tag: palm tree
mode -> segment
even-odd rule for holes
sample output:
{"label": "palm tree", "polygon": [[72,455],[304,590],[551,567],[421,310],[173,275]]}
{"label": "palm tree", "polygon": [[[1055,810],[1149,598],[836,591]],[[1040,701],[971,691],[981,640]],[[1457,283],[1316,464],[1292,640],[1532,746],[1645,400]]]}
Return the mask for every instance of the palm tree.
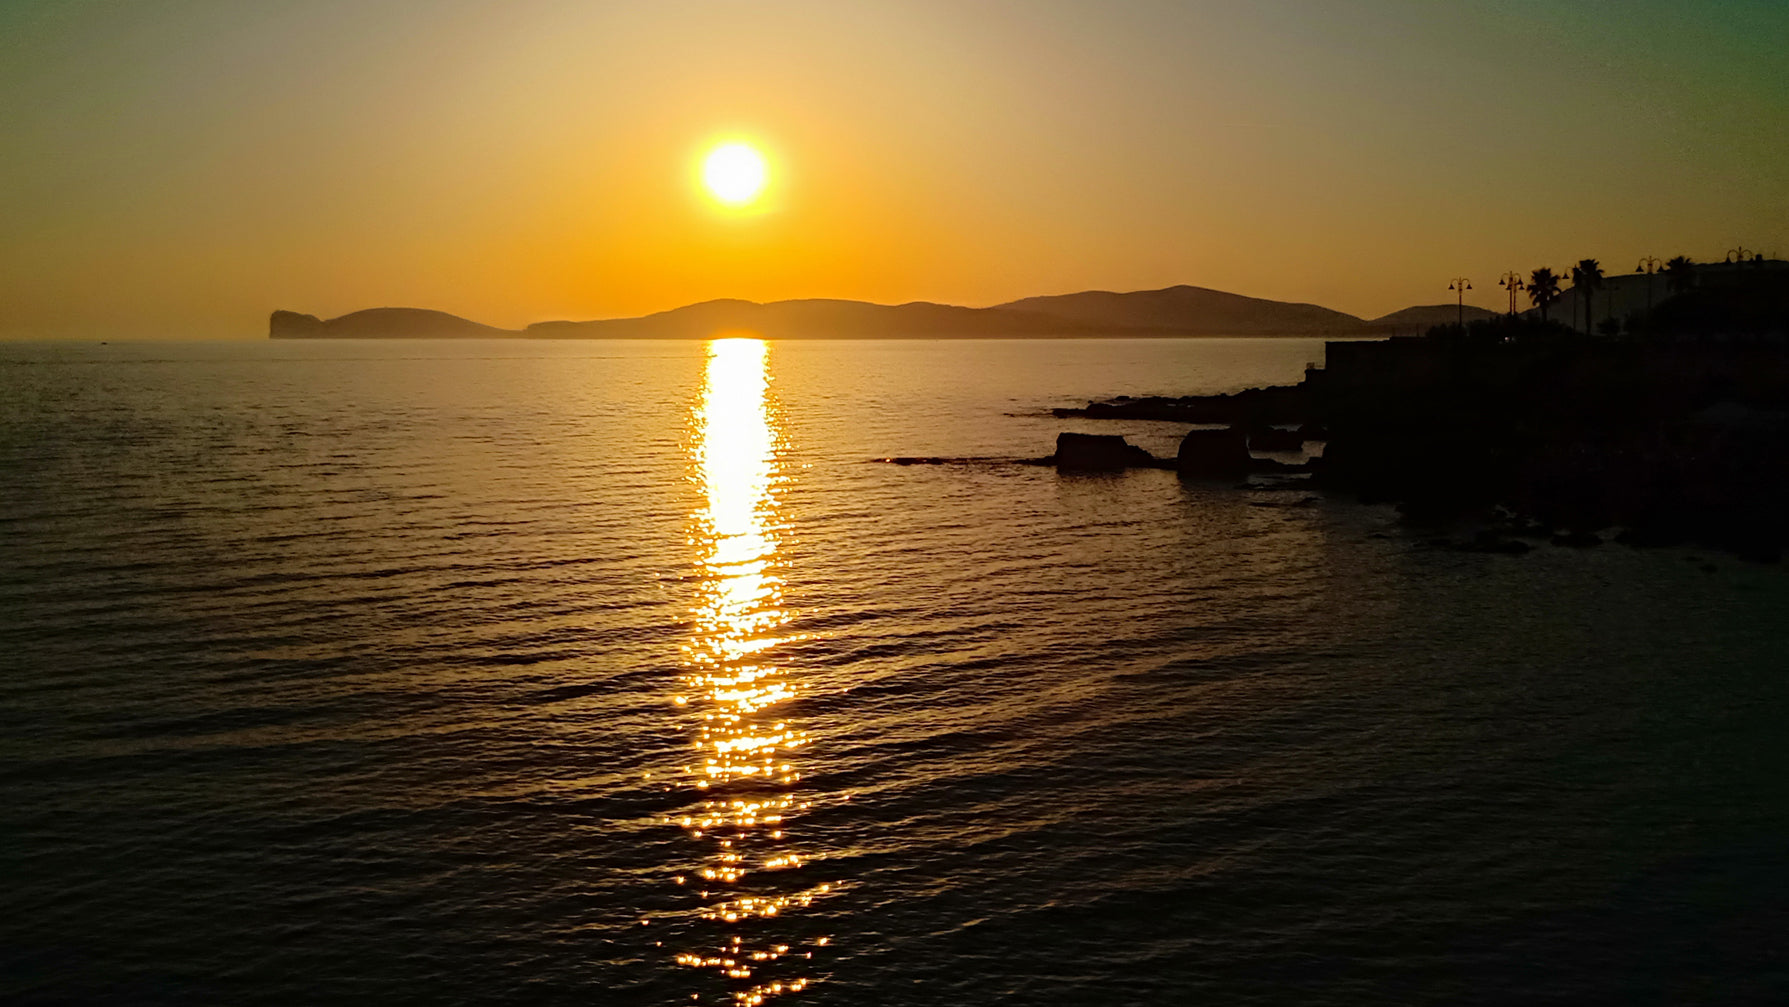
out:
{"label": "palm tree", "polygon": [[1572,268],[1572,278],[1576,299],[1584,303],[1585,333],[1589,334],[1592,330],[1592,309],[1594,292],[1602,286],[1603,272],[1598,261],[1587,257]]}
{"label": "palm tree", "polygon": [[1695,278],[1694,262],[1686,256],[1678,255],[1667,261],[1665,268],[1668,289],[1673,293],[1686,292],[1694,286]]}
{"label": "palm tree", "polygon": [[1528,295],[1531,301],[1540,311],[1543,323],[1547,321],[1549,308],[1561,295],[1558,278],[1549,267],[1542,267],[1532,271],[1527,287]]}

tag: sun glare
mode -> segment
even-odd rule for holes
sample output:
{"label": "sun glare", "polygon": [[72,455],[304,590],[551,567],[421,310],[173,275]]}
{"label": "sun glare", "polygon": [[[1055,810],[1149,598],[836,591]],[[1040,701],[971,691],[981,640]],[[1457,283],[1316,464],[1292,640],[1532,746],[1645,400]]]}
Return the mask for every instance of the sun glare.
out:
{"label": "sun glare", "polygon": [[704,160],[702,174],[704,184],[716,199],[723,203],[734,206],[742,206],[751,202],[763,191],[768,178],[768,170],[765,158],[755,149],[746,143],[726,143],[712,150]]}

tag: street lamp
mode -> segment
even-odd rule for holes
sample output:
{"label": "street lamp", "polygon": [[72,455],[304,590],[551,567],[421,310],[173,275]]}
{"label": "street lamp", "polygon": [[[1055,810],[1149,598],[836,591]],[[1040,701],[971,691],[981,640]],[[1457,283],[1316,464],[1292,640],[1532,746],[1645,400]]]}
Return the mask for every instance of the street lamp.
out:
{"label": "street lamp", "polygon": [[1509,299],[1509,313],[1512,317],[1516,314],[1517,298],[1517,292],[1526,288],[1519,273],[1510,270],[1499,279],[1499,284],[1508,291]]}
{"label": "street lamp", "polygon": [[1458,325],[1464,332],[1463,296],[1465,291],[1472,289],[1469,279],[1462,277],[1458,277],[1451,281],[1448,290],[1457,292]]}
{"label": "street lamp", "polygon": [[1636,268],[1636,272],[1643,273],[1647,276],[1646,284],[1647,296],[1647,310],[1650,314],[1653,303],[1653,275],[1663,266],[1663,262],[1656,256],[1645,256],[1639,262]]}

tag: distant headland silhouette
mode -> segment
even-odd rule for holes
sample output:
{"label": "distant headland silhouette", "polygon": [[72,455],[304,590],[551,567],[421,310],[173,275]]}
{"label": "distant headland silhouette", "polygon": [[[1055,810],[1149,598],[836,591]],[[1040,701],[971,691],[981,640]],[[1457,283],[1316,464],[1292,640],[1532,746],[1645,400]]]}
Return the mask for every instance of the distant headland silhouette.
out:
{"label": "distant headland silhouette", "polygon": [[[1411,307],[1371,320],[1312,304],[1275,301],[1185,285],[1125,293],[1100,291],[1028,298],[982,309],[925,302],[888,305],[840,299],[804,299],[762,303],[729,299],[707,301],[641,317],[585,321],[545,321],[517,330],[498,329],[440,311],[398,307],[372,308],[328,320],[283,309],[271,313],[269,338],[707,338],[726,330],[748,331],[769,338],[863,338],[1159,336],[1379,336],[1418,333],[1436,324],[1455,321],[1459,310],[1454,304]],[[1493,316],[1493,312],[1469,306],[1464,309],[1469,321]]]}

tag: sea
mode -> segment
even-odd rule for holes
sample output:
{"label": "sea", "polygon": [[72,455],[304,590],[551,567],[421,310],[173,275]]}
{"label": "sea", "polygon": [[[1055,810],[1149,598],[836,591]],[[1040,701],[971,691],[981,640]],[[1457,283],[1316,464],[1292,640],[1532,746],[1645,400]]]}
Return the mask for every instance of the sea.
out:
{"label": "sea", "polygon": [[1011,461],[1048,454],[1059,431],[1116,433],[1170,455],[1183,426],[1054,418],[1048,410],[1118,395],[1214,393],[1294,380],[1325,355],[1322,339],[767,341],[742,337],[700,341],[344,341],[0,343],[0,1001],[10,1004],[1145,1005],[1190,1004],[1783,1004],[1789,992],[1789,572],[1690,549],[1539,547],[1521,556],[1457,552],[1395,512],[1284,479],[1185,483],[1168,470],[1079,476]]}

